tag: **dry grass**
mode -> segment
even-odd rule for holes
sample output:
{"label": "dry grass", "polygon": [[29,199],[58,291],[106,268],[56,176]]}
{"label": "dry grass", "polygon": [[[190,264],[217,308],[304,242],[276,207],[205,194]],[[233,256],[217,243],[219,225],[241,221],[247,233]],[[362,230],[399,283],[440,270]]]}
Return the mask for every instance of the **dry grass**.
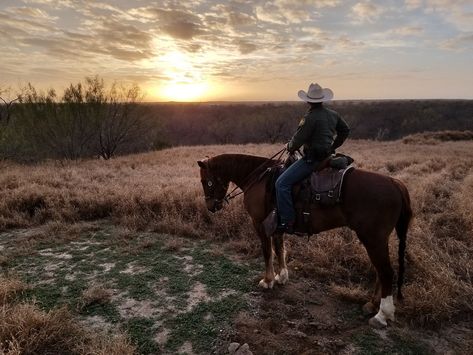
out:
{"label": "dry grass", "polygon": [[2,306],[14,299],[27,289],[27,285],[18,279],[1,277],[0,275],[0,306]]}
{"label": "dry grass", "polygon": [[[109,218],[130,230],[150,230],[184,236],[226,240],[240,253],[253,256],[259,253],[258,243],[240,199],[235,200],[222,211],[214,215],[208,213],[204,204],[196,161],[207,155],[211,156],[226,152],[235,152],[270,156],[281,147],[272,145],[184,147],[120,158],[109,161],[93,161],[58,163],[51,162],[36,166],[7,165],[0,176],[0,228],[29,227],[48,222],[60,227],[65,227],[76,221]],[[351,141],[342,150],[354,157],[358,166],[402,179],[409,188],[415,214],[407,242],[408,249],[407,282],[404,292],[406,299],[399,313],[417,324],[438,325],[445,321],[472,314],[473,294],[473,236],[473,211],[471,199],[473,195],[473,178],[471,154],[473,142],[440,142],[436,145],[422,144],[411,145],[393,142]],[[309,240],[291,238],[289,242],[290,266],[297,267],[304,273],[338,286],[336,293],[351,299],[360,299],[360,286],[368,296],[373,273],[365,251],[351,231],[343,229],[324,233]],[[397,239],[391,238],[392,259],[397,266]],[[180,248],[170,241],[169,248]]]}
{"label": "dry grass", "polygon": [[443,141],[469,141],[473,140],[473,131],[453,131],[445,130],[447,131],[426,132],[418,133],[406,136],[402,141],[406,144],[436,144]]}
{"label": "dry grass", "polygon": [[81,299],[79,303],[79,308],[83,309],[93,304],[105,304],[110,302],[112,296],[112,292],[108,289],[107,289],[100,285],[92,285],[83,291]]}
{"label": "dry grass", "polygon": [[16,279],[0,277],[0,353],[9,355],[18,354],[44,355],[53,354],[108,354],[112,355],[125,354],[133,354],[135,349],[124,335],[113,336],[102,334],[94,334],[83,328],[66,308],[55,309],[48,312],[41,311],[34,303],[21,303],[14,301],[15,297],[27,287]]}

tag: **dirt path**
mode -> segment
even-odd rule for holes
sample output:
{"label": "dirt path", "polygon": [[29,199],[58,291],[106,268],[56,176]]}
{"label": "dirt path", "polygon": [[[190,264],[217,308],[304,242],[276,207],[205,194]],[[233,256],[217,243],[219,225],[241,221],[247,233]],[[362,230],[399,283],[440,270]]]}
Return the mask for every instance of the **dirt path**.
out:
{"label": "dirt path", "polygon": [[89,326],[107,330],[112,333],[119,329],[125,331],[143,354],[178,353],[226,353],[230,342],[248,343],[253,354],[317,354],[321,353],[366,354],[395,353],[399,354],[464,353],[471,345],[471,328],[458,324],[435,331],[421,330],[414,331],[402,317],[386,330],[374,331],[367,326],[368,316],[363,314],[359,303],[338,297],[331,286],[316,280],[305,273],[302,266],[293,261],[289,263],[291,278],[288,284],[269,291],[262,291],[256,288],[262,269],[261,259],[241,259],[223,245],[154,233],[132,233],[103,223],[84,225],[64,232],[56,232],[43,228],[20,230],[0,234],[0,249],[3,258],[2,267],[4,272],[15,273],[32,286],[25,298],[35,299],[42,308],[47,309],[66,304],[77,314],[78,319]]}

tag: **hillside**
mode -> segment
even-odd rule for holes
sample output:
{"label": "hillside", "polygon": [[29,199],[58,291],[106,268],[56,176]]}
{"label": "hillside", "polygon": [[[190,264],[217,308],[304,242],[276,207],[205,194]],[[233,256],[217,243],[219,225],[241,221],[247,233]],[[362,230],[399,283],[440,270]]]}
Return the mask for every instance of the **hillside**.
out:
{"label": "hillside", "polygon": [[[445,353],[449,350],[464,354],[473,348],[473,275],[473,211],[471,199],[473,194],[472,141],[405,144],[401,141],[379,142],[364,140],[350,140],[342,151],[354,157],[357,167],[400,178],[409,187],[415,215],[407,241],[407,269],[404,303],[397,305],[397,321],[386,330],[374,331],[367,326],[368,317],[360,311],[372,291],[374,274],[364,249],[350,230],[343,228],[323,233],[310,239],[287,237],[290,281],[284,286],[264,292],[255,287],[264,269],[258,240],[242,207],[241,199],[236,199],[221,212],[211,215],[206,211],[196,161],[204,156],[232,152],[269,156],[280,149],[279,145],[260,144],[183,147],[111,159],[45,163],[32,166],[3,162],[0,177],[0,260],[4,297],[0,294],[4,312],[0,327],[0,347],[40,346],[26,342],[28,335],[8,321],[22,303],[37,300],[31,311],[51,327],[63,318],[79,321],[80,326],[116,334],[120,340],[113,350],[110,344],[96,339],[71,325],[81,343],[59,332],[55,333],[73,353],[86,353],[82,349],[93,347],[107,349],[108,353],[157,352],[222,353],[232,341],[247,343],[254,354],[295,352],[300,353]],[[390,245],[393,264],[397,267],[397,239],[392,236]],[[57,309],[67,304],[67,316]]]}

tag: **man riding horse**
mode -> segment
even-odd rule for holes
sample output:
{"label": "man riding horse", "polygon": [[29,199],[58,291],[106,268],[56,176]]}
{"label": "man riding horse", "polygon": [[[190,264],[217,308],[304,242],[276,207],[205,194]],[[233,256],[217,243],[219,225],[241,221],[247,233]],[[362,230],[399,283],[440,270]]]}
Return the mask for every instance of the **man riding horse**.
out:
{"label": "man riding horse", "polygon": [[[273,209],[273,190],[267,188],[273,182],[273,175],[264,172],[277,170],[281,162],[279,158],[274,160],[283,150],[270,158],[239,154],[223,154],[198,161],[207,210],[215,212],[223,208],[223,202],[237,196],[227,192],[231,181],[242,191],[244,207],[250,216],[257,234],[260,239],[265,266],[264,276],[258,284],[264,288],[272,288],[274,283],[283,284],[288,282],[289,278],[284,241],[284,232],[289,231],[293,220],[291,185],[309,175],[321,160],[325,158],[345,141],[349,131],[348,127],[336,112],[325,108],[320,104],[334,97],[331,91],[312,84],[307,93],[300,91],[298,96],[312,105],[301,122],[299,128],[287,148],[291,152],[305,144],[305,156],[292,165],[277,181],[277,202],[282,221],[279,232],[268,234],[264,222]],[[314,203],[310,207],[306,217],[312,234],[345,226],[354,231],[366,250],[369,258],[376,270],[377,280],[371,300],[365,305],[364,309],[376,314],[368,322],[374,327],[386,327],[389,321],[394,321],[393,283],[394,273],[390,260],[389,239],[391,232],[395,229],[399,240],[398,259],[397,298],[403,299],[401,289],[404,281],[406,241],[410,222],[413,215],[408,189],[402,182],[391,177],[353,167],[344,179],[339,201],[331,207],[324,207]],[[278,260],[278,274],[274,270],[273,259],[274,254]]]}
{"label": "man riding horse", "polygon": [[346,122],[342,119],[338,113],[323,106],[323,102],[330,101],[333,97],[333,91],[327,88],[322,88],[317,84],[311,84],[307,92],[300,90],[297,96],[310,105],[309,109],[300,122],[297,130],[287,145],[287,149],[290,153],[294,153],[302,146],[304,146],[304,157],[293,164],[280,175],[276,182],[277,208],[279,217],[278,232],[293,234],[294,230],[295,214],[292,198],[292,186],[309,176],[320,163],[341,146],[348,136],[350,130]]}

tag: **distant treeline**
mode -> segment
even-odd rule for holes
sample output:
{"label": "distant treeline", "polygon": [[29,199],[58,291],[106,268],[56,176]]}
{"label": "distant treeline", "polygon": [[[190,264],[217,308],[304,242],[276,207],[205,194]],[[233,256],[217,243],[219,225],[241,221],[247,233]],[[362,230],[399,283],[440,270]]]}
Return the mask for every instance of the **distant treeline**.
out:
{"label": "distant treeline", "polygon": [[[240,143],[286,142],[295,131],[300,120],[308,108],[306,103],[265,103],[257,104],[233,103],[231,104],[154,104],[148,105],[154,117],[158,117],[164,126],[168,143],[172,145],[182,145]],[[350,138],[359,139],[394,140],[408,135],[425,131],[473,130],[473,100],[380,100],[378,101],[336,101],[326,105],[339,112],[349,124],[351,128]]]}
{"label": "distant treeline", "polygon": [[[43,94],[30,85],[15,93],[0,90],[0,159],[9,159],[21,161],[36,161],[46,159],[73,159],[91,157],[100,157],[108,159],[116,155],[152,150],[175,145],[191,145],[241,143],[286,142],[296,130],[299,121],[308,108],[306,103],[143,103],[139,87],[122,85],[115,83],[108,87],[99,77],[85,78],[83,83],[72,84],[60,95],[53,89]],[[327,105],[336,110],[344,117],[351,127],[350,138],[357,139],[393,140],[424,131],[473,130],[473,100],[384,100],[378,101],[336,101]]]}

